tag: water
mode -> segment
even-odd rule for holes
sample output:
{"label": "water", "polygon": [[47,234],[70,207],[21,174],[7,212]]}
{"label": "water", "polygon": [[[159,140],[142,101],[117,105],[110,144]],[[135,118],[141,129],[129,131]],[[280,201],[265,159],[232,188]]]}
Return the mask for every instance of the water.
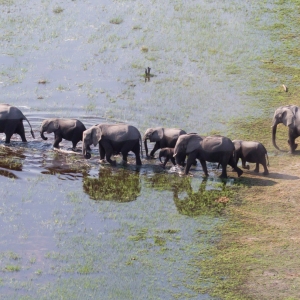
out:
{"label": "water", "polygon": [[[99,165],[99,154],[97,148],[92,148],[92,159],[87,161],[82,158],[79,143],[77,153],[69,153],[72,145],[67,141],[61,142],[62,151],[53,151],[53,133],[46,142],[39,137],[39,126],[46,117],[70,117],[80,119],[87,128],[101,122],[126,122],[135,126],[143,133],[147,128],[160,126],[181,128],[189,132],[227,134],[227,121],[248,111],[245,102],[253,100],[244,93],[255,79],[249,75],[257,68],[257,58],[271,43],[265,34],[254,28],[255,19],[260,12],[259,5],[242,1],[215,2],[211,1],[112,1],[39,1],[16,0],[12,1],[0,1],[1,18],[0,23],[0,70],[1,102],[18,106],[29,120],[38,139],[33,140],[24,121],[28,143],[23,143],[14,135],[10,146],[0,143],[0,227],[0,293],[6,299],[19,299],[23,296],[42,299],[171,299],[175,298],[212,299],[209,295],[201,295],[192,287],[197,287],[200,271],[191,263],[193,259],[201,259],[201,249],[210,246],[212,238],[210,232],[221,220],[218,215],[225,205],[203,197],[210,191],[223,191],[212,181],[203,182],[200,163],[192,171],[194,178],[180,177],[170,172],[162,170],[157,161],[143,158],[143,165],[140,169],[134,165],[135,157],[129,156],[129,166],[112,168],[108,165]],[[153,77],[145,83],[144,69],[149,66]],[[210,165],[210,179],[219,175],[215,165]],[[263,77],[263,70],[254,72],[258,80]],[[116,18],[120,24],[110,23]]]}

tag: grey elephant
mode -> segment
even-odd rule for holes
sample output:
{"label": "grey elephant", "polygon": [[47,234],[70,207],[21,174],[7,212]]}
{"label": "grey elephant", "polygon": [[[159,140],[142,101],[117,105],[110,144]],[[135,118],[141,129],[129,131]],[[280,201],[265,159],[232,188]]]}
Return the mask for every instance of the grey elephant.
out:
{"label": "grey elephant", "polygon": [[145,150],[147,158],[148,156],[148,152],[147,141],[149,138],[150,142],[155,142],[155,143],[154,147],[150,153],[150,157],[154,157],[154,154],[158,149],[167,147],[170,148],[174,148],[177,140],[179,136],[186,133],[184,130],[176,128],[169,128],[158,127],[154,128],[148,128],[145,133],[143,138],[144,142]]}
{"label": "grey elephant", "polygon": [[24,125],[23,124],[23,120],[27,121],[31,129],[31,134],[34,139],[35,137],[30,123],[28,120],[19,109],[15,107],[8,104],[0,104],[0,131],[1,133],[5,133],[6,136],[5,143],[10,143],[11,138],[14,133],[19,134],[23,142],[27,142],[25,135]]}
{"label": "grey elephant", "polygon": [[[166,164],[170,159],[173,164],[175,167],[176,163],[174,156],[174,148],[165,147],[167,148],[162,148],[159,153],[159,159],[161,163],[163,168],[165,168]],[[165,159],[163,163],[161,159],[162,157],[165,157]]]}
{"label": "grey elephant", "polygon": [[111,156],[116,153],[122,152],[123,160],[126,164],[127,160],[128,152],[132,151],[136,157],[136,165],[142,165],[140,157],[140,153],[142,153],[142,142],[141,135],[137,128],[131,125],[123,124],[99,124],[95,125],[83,132],[83,143],[82,152],[85,158],[89,159],[91,155],[88,151],[88,146],[92,144],[95,146],[99,143],[100,160],[104,160],[104,157],[111,165],[115,166],[117,161],[111,160]]}
{"label": "grey elephant", "polygon": [[277,146],[276,141],[276,133],[277,125],[281,123],[282,123],[289,128],[288,135],[288,142],[290,149],[290,153],[294,153],[296,148],[297,148],[297,143],[296,145],[295,140],[299,135],[300,137],[300,114],[299,107],[294,105],[285,105],[287,106],[282,106],[276,109],[276,110],[273,117],[272,130],[272,141],[275,148],[281,151],[283,151]]}
{"label": "grey elephant", "polygon": [[[165,168],[166,165],[169,160],[171,160],[171,161],[175,167],[176,163],[174,156],[174,148],[170,148],[166,147],[167,148],[162,148],[159,153],[159,159],[163,168]],[[180,161],[179,165],[182,166],[186,165],[185,164],[185,161],[186,155],[181,155],[180,159],[179,159]],[[164,163],[163,163],[161,159],[163,157],[165,158]],[[193,163],[193,165],[195,165],[197,164],[196,159]],[[179,155],[177,156],[179,157]]]}
{"label": "grey elephant", "polygon": [[181,135],[178,139],[174,149],[174,154],[177,164],[179,164],[181,160],[182,155],[188,155],[188,157],[185,169],[185,174],[187,175],[193,162],[197,159],[199,160],[202,166],[205,176],[208,176],[206,161],[219,163],[222,167],[222,174],[219,176],[222,178],[227,178],[227,173],[226,169],[228,164],[236,171],[239,177],[243,174],[243,171],[237,167],[236,162],[234,158],[234,152],[235,150],[234,145],[229,138],[218,135],[208,136],[204,137],[197,134],[184,134],[186,135]]}
{"label": "grey elephant", "polygon": [[43,140],[47,140],[47,137],[44,136],[44,132],[50,133],[54,132],[55,140],[53,146],[55,148],[59,148],[59,143],[64,139],[72,142],[72,150],[75,151],[77,143],[82,140],[83,132],[87,129],[81,121],[74,119],[49,118],[51,119],[45,119],[42,123],[40,129],[40,134]]}
{"label": "grey elephant", "polygon": [[267,166],[269,163],[267,152],[267,151],[263,144],[262,144],[258,142],[250,141],[234,140],[231,142],[233,142],[235,149],[235,154],[236,162],[237,164],[239,160],[241,157],[242,163],[242,168],[250,170],[249,169],[249,165],[246,165],[246,162],[255,163],[256,163],[256,167],[253,171],[259,173],[259,164],[263,165],[264,170],[263,174],[268,176],[269,172]]}

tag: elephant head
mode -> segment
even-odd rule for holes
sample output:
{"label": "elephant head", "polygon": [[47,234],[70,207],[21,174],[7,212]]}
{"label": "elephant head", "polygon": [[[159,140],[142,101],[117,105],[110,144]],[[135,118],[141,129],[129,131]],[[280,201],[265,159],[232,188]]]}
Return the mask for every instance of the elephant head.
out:
{"label": "elephant head", "polygon": [[174,156],[176,159],[176,164],[180,164],[182,157],[186,155],[199,148],[201,143],[203,139],[200,135],[192,133],[190,134],[186,134],[180,135],[176,143],[174,150]]}
{"label": "elephant head", "polygon": [[59,124],[57,119],[47,119],[45,120],[44,120],[41,126],[40,130],[40,134],[43,140],[47,140],[48,138],[44,136],[44,132],[50,133],[54,132],[59,129]]}
{"label": "elephant head", "polygon": [[288,105],[286,106],[282,106],[277,109],[276,110],[273,117],[272,130],[272,141],[275,148],[281,151],[283,151],[277,146],[276,141],[276,135],[277,125],[281,123],[282,123],[286,126],[287,126],[291,129],[293,129],[295,125],[296,115],[298,108],[297,106],[293,105]]}
{"label": "elephant head", "polygon": [[97,145],[101,139],[102,135],[102,131],[100,127],[96,125],[95,125],[90,128],[84,131],[83,134],[83,141],[82,152],[83,156],[87,159],[91,158],[91,155],[88,151],[87,153],[87,149],[92,143],[94,146],[98,146]]}
{"label": "elephant head", "polygon": [[164,134],[164,130],[162,127],[158,127],[156,128],[148,128],[145,133],[143,138],[146,154],[148,157],[148,154],[147,139],[151,140],[149,141],[151,142],[157,142],[161,140],[163,138]]}

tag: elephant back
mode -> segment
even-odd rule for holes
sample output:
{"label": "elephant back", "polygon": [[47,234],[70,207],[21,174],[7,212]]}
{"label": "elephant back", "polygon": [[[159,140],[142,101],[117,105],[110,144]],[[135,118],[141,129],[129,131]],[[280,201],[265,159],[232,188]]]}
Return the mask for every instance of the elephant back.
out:
{"label": "elephant back", "polygon": [[218,135],[213,135],[215,136],[208,136],[204,138],[202,144],[201,144],[204,151],[215,152],[224,151],[229,152],[233,152],[235,148],[233,143],[229,138]]}
{"label": "elephant back", "polygon": [[129,140],[136,140],[140,139],[141,135],[137,128],[131,125],[123,124],[102,124],[98,126],[101,128],[102,136],[103,138],[118,142],[121,142]]}
{"label": "elephant back", "polygon": [[25,118],[22,112],[16,107],[12,106],[8,104],[0,104],[0,119],[20,119],[25,119]]}
{"label": "elephant back", "polygon": [[178,140],[176,139],[178,139],[180,135],[186,134],[186,132],[184,130],[176,128],[165,128],[164,131],[164,136],[170,139]]}

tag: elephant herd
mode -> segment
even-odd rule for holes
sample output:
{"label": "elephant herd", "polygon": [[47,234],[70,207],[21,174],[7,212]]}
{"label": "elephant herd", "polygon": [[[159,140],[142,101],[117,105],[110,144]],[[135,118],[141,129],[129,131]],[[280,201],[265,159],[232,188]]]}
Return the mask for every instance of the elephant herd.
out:
{"label": "elephant herd", "polygon": [[[156,144],[150,153],[150,158],[154,158],[155,152],[160,149],[159,157],[164,168],[169,159],[175,165],[185,166],[184,174],[188,174],[192,164],[196,164],[196,159],[200,161],[204,174],[208,176],[206,162],[215,162],[222,166],[221,178],[227,178],[226,168],[229,164],[240,177],[243,171],[236,165],[241,157],[243,169],[250,169],[246,162],[257,163],[254,172],[259,172],[259,163],[264,167],[264,175],[268,175],[267,162],[267,151],[261,143],[251,141],[233,140],[220,135],[202,136],[196,133],[188,133],[182,129],[157,127],[147,129],[143,137],[146,155],[149,158],[147,140]],[[136,165],[141,165],[142,143],[142,138],[138,129],[131,125],[123,124],[97,124],[87,129],[81,121],[74,119],[51,118],[43,121],[40,128],[41,139],[47,140],[43,133],[54,133],[55,137],[53,148],[59,148],[59,143],[64,139],[72,142],[72,150],[75,150],[78,141],[83,141],[82,153],[85,158],[91,158],[90,145],[99,146],[100,162],[105,160],[114,166],[117,162],[110,158],[115,154],[122,154],[123,161],[127,163],[127,156],[130,151],[134,153],[136,158]],[[297,147],[295,140],[300,134],[300,116],[299,107],[292,105],[278,107],[274,114],[272,128],[272,142],[276,149],[280,150],[276,144],[276,129],[279,122],[289,127],[288,140],[291,154]],[[26,142],[23,120],[27,121],[31,129],[31,136],[35,138],[32,128],[28,120],[19,109],[8,104],[0,104],[0,132],[6,135],[5,143],[10,143],[11,136],[15,133],[19,134],[23,142]],[[166,157],[163,164],[161,160],[162,157]]]}

